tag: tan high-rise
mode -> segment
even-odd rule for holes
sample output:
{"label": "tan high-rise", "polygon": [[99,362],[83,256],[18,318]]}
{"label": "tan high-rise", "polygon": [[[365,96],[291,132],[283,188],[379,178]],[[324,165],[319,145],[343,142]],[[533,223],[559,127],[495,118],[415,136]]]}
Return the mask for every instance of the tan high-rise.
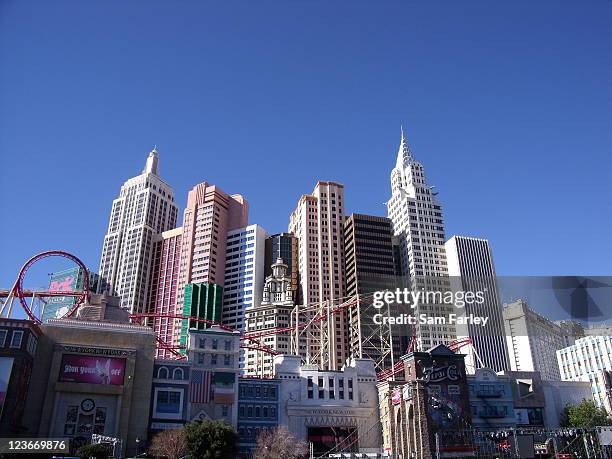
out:
{"label": "tan high-rise", "polygon": [[[338,305],[344,300],[343,243],[344,199],[344,185],[333,182],[318,182],[311,194],[302,196],[299,200],[297,206],[290,216],[289,231],[298,238],[298,268],[300,280],[300,287],[298,301],[305,308],[313,309],[317,307],[328,309]],[[312,325],[306,340],[306,357],[307,363],[319,365],[322,369],[337,370],[343,365],[348,354],[347,321],[345,312],[332,315],[329,319]]]}

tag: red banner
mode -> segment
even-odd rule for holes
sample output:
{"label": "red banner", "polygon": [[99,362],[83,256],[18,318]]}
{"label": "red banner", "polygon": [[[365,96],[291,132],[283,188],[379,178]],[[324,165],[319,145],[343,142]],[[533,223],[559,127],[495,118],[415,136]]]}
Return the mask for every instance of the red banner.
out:
{"label": "red banner", "polygon": [[59,382],[70,382],[111,385],[123,385],[124,379],[126,361],[122,358],[115,358],[99,356],[68,354],[63,354],[59,377]]}

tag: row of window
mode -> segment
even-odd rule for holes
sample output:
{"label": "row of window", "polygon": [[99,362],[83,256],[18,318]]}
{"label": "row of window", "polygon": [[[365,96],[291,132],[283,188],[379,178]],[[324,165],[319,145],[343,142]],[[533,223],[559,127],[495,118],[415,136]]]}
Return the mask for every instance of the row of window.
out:
{"label": "row of window", "polygon": [[172,378],[169,378],[170,373],[168,368],[163,366],[159,368],[158,369],[157,374],[157,378],[160,379],[184,380],[184,372],[182,368],[174,368],[172,372]]}
{"label": "row of window", "polygon": [[275,386],[263,385],[254,385],[240,384],[239,391],[239,398],[243,399],[252,398],[259,398],[275,400],[277,396],[277,389]]}
{"label": "row of window", "polygon": [[[13,330],[11,335],[9,347],[12,348],[21,348],[23,338],[24,330]],[[6,345],[8,334],[8,330],[2,329],[0,332],[0,347],[5,347]]]}
{"label": "row of window", "polygon": [[276,419],[277,409],[275,405],[247,405],[241,404],[239,407],[239,418],[266,419],[272,420]]}

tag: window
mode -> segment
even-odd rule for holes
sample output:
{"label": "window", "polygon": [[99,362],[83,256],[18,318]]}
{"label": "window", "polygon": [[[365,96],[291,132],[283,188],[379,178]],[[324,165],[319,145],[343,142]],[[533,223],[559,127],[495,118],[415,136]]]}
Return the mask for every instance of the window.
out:
{"label": "window", "polygon": [[165,388],[155,388],[154,409],[154,417],[162,419],[181,419],[182,415],[183,393],[183,389]]}
{"label": "window", "polygon": [[217,339],[213,339],[212,342],[212,349],[215,349],[215,351],[218,347],[218,341]]}
{"label": "window", "polygon": [[228,417],[229,409],[228,405],[222,405],[222,416],[226,417],[227,415]]}
{"label": "window", "polygon": [[230,340],[226,340],[225,339],[224,348],[226,351],[230,351],[232,347],[232,341]]}
{"label": "window", "polygon": [[217,363],[217,356],[216,354],[212,354],[211,357],[211,363],[212,365],[216,365]]}
{"label": "window", "polygon": [[15,330],[12,334],[11,342],[10,347],[13,348],[20,348],[21,346],[23,335],[23,331],[19,330]]}
{"label": "window", "polygon": [[180,368],[175,368],[173,371],[173,378],[171,379],[179,380],[183,380],[184,378],[184,374],[182,369]]}
{"label": "window", "polygon": [[4,347],[5,345],[6,338],[7,334],[7,330],[6,329],[2,329],[1,331],[0,329],[0,347]]}
{"label": "window", "polygon": [[225,355],[224,358],[224,365],[227,366],[231,365],[231,356],[229,355]]}
{"label": "window", "polygon": [[160,379],[168,379],[169,373],[167,368],[165,367],[160,367],[158,370],[157,378]]}
{"label": "window", "polygon": [[37,343],[37,339],[34,335],[30,333],[29,335],[27,347],[28,352],[33,356],[35,355],[36,351]]}

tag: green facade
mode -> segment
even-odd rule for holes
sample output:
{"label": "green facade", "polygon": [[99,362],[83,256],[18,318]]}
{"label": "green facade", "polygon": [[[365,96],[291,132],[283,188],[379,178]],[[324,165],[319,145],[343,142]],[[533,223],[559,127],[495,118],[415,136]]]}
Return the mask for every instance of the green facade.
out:
{"label": "green facade", "polygon": [[[221,322],[221,316],[223,296],[223,287],[216,284],[198,283],[200,284],[187,284],[184,290],[183,317],[192,317],[206,320],[217,323]],[[209,327],[212,325],[202,322],[186,319],[182,320],[180,342],[182,348],[181,352],[185,353],[188,339],[188,331],[191,329],[197,329],[201,330]]]}

